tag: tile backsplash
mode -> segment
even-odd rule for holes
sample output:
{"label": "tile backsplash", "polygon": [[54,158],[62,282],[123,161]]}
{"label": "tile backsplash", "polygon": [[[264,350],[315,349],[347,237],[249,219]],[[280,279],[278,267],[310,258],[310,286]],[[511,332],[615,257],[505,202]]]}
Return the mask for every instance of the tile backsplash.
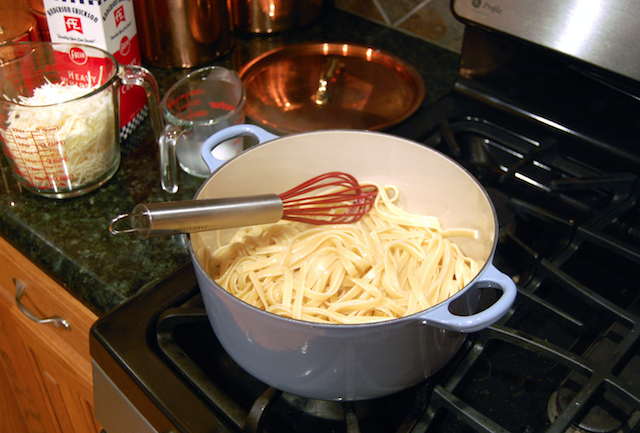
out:
{"label": "tile backsplash", "polygon": [[459,53],[461,49],[464,26],[454,18],[450,8],[450,0],[334,0],[335,7],[342,10],[381,24],[399,31],[410,34],[444,48]]}

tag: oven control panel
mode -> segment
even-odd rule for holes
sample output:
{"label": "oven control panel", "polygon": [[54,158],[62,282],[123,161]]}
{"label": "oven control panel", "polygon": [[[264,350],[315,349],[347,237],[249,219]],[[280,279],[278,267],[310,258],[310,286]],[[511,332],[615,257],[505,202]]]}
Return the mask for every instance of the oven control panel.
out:
{"label": "oven control panel", "polygon": [[602,0],[567,0],[563,1],[551,0],[452,0],[452,8],[455,15],[463,22],[476,24],[505,33],[554,50],[640,82],[640,45],[637,41],[640,30],[640,21],[635,0],[619,0],[614,2]]}

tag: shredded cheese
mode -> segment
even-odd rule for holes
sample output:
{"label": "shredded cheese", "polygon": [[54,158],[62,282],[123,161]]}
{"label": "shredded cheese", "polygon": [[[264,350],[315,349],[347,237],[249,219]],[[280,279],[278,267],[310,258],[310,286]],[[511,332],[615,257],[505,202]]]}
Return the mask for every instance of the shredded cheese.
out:
{"label": "shredded cheese", "polygon": [[1,130],[6,146],[7,154],[13,162],[14,170],[29,184],[39,189],[70,190],[101,180],[118,160],[116,150],[117,134],[113,93],[114,89],[110,88],[86,98],[78,99],[90,92],[94,88],[72,84],[52,83],[48,82],[33,90],[33,96],[19,98],[9,111],[5,128]]}

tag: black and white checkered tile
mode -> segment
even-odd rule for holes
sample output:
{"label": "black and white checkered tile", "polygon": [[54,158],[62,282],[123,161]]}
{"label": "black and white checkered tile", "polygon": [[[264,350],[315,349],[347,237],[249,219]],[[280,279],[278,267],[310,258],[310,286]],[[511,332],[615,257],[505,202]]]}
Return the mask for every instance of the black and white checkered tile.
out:
{"label": "black and white checkered tile", "polygon": [[124,148],[129,144],[125,141],[144,120],[148,114],[148,105],[145,105],[139,113],[127,124],[121,128],[120,133],[120,138],[123,148],[123,153],[128,153],[129,149]]}

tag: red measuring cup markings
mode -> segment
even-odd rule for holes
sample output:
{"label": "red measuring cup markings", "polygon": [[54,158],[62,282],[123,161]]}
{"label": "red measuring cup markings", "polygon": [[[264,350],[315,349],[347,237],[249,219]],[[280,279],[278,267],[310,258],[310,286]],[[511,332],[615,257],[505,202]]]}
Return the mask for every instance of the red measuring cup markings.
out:
{"label": "red measuring cup markings", "polygon": [[[191,175],[204,178],[209,176],[210,172],[201,156],[200,151],[203,142],[214,133],[228,126],[244,122],[244,106],[246,98],[242,83],[236,72],[217,66],[203,68],[188,74],[172,86],[162,100],[162,111],[167,125],[159,140],[161,160],[161,181],[164,191],[173,192],[178,191],[177,170],[178,165],[185,172]],[[244,139],[240,138],[218,146],[216,157],[223,161],[235,156],[243,150]]]}

